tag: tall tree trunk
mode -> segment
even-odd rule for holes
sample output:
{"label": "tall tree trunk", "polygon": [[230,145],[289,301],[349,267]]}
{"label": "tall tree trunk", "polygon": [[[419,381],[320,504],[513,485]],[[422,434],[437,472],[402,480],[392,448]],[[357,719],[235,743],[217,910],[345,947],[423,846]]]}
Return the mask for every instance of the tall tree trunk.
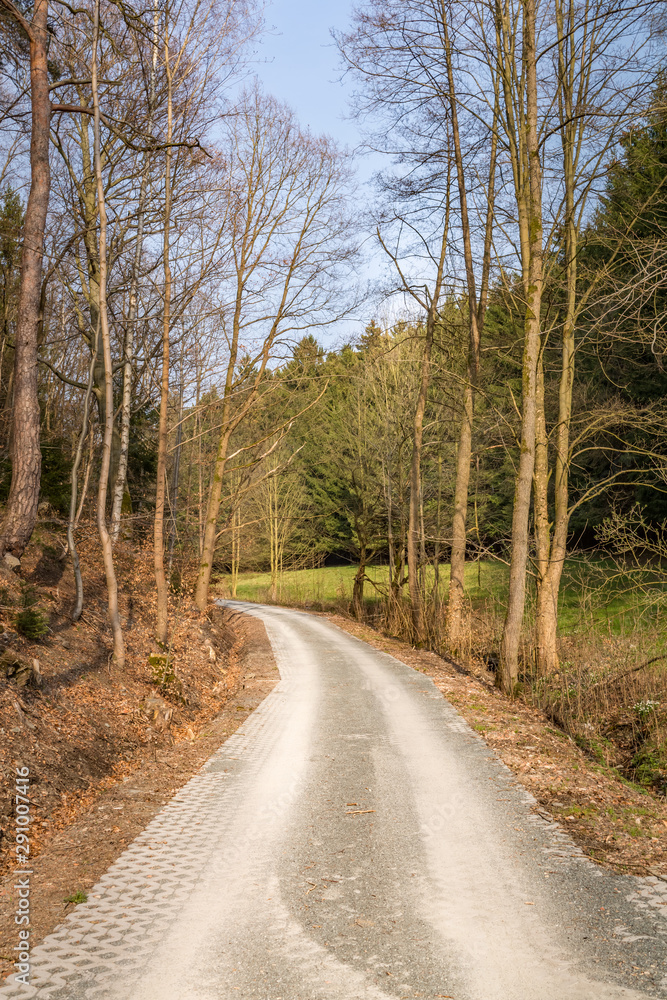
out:
{"label": "tall tree trunk", "polygon": [[419,539],[420,543],[419,564],[420,587],[424,600],[426,595],[427,566],[426,545],[426,538],[424,512],[424,491],[422,482],[419,498]]}
{"label": "tall tree trunk", "polygon": [[[208,599],[208,594],[217,538],[217,521],[222,494],[222,488],[226,467],[229,445],[232,429],[228,427],[221,436],[216,457],[212,482],[207,507],[202,552],[197,583],[195,593],[195,601],[201,612],[206,610]],[[223,427],[227,420],[230,406],[223,401]]]}
{"label": "tall tree trunk", "polygon": [[388,612],[391,614],[394,597],[394,583],[395,547],[393,529],[392,488],[390,459],[387,455],[386,460],[386,467],[383,461],[383,481],[387,511],[387,532],[388,554]]}
{"label": "tall tree trunk", "polygon": [[427,321],[422,361],[420,383],[413,423],[413,444],[410,474],[409,515],[408,534],[408,577],[414,638],[418,643],[424,639],[424,600],[419,575],[420,523],[421,461],[423,438],[423,423],[430,379],[430,369],[435,321]]}
{"label": "tall tree trunk", "polygon": [[366,570],[368,554],[366,546],[364,542],[360,539],[359,560],[357,570],[354,581],[353,586],[352,604],[354,617],[359,621],[363,621],[364,617],[364,587],[366,576]]}
{"label": "tall tree trunk", "polygon": [[433,340],[439,313],[438,309],[443,279],[449,233],[450,200],[447,194],[446,211],[435,283],[427,312],[420,381],[413,422],[413,442],[410,473],[409,516],[407,538],[408,578],[414,639],[420,643],[424,637],[424,596],[419,577],[420,526],[420,500],[422,485],[421,462],[423,439],[423,424],[430,381]]}
{"label": "tall tree trunk", "polygon": [[91,470],[93,464],[95,444],[95,433],[94,424],[91,419],[89,438],[89,447],[85,473],[80,497],[73,524],[73,530],[77,529],[79,521],[81,517],[87,494]]}
{"label": "tall tree trunk", "polygon": [[108,611],[113,634],[114,660],[119,669],[125,668],[125,648],[118,606],[118,596],[112,545],[106,522],[106,504],[110,465],[114,417],[111,346],[108,322],[106,296],[107,266],[107,221],[101,162],[100,141],[100,116],[98,86],[98,56],[100,0],[96,0],[94,11],[94,31],[92,61],[92,90],[94,113],[94,168],[96,176],[99,218],[100,317],[100,330],[103,352],[105,375],[105,394],[106,406],[100,475],[98,490],[97,511],[98,529],[102,546],[108,597]]}
{"label": "tall tree trunk", "polygon": [[[390,612],[396,612],[405,581],[404,567],[405,555],[404,535],[402,523],[400,526],[400,537],[396,538],[395,529],[394,498],[390,459],[388,458],[387,490],[388,512],[389,575],[389,606]],[[402,494],[402,488],[400,471],[401,455],[401,447],[398,451],[399,475],[398,492],[399,498]]]}
{"label": "tall tree trunk", "polygon": [[29,27],[31,114],[31,136],[30,151],[31,183],[24,224],[20,287],[15,345],[13,409],[11,431],[12,476],[7,504],[0,528],[0,555],[10,554],[19,560],[31,537],[37,515],[41,474],[40,421],[37,368],[44,238],[50,191],[49,145],[50,141],[50,105],[48,71],[48,0],[35,0],[32,22]]}
{"label": "tall tree trunk", "polygon": [[465,594],[465,562],[467,531],[467,521],[475,394],[479,370],[481,336],[485,312],[490,270],[494,210],[497,143],[498,87],[494,82],[495,95],[493,124],[487,193],[486,225],[479,301],[478,301],[472,250],[464,162],[461,148],[453,63],[446,6],[441,2],[441,11],[449,93],[452,134],[456,167],[467,288],[469,337],[467,363],[467,383],[465,387],[458,444],[450,564],[450,580],[446,619],[446,635],[448,645],[453,653],[458,653],[460,648]]}
{"label": "tall tree trunk", "polygon": [[540,633],[540,618],[542,610],[542,599],[545,593],[544,585],[546,580],[550,558],[550,532],[548,498],[549,468],[548,440],[545,409],[545,388],[543,354],[539,357],[537,376],[535,461],[533,483],[534,501],[535,562],[537,586],[536,611],[536,636]]}
{"label": "tall tree trunk", "polygon": [[[129,496],[127,488],[127,473],[129,450],[131,415],[132,385],[134,366],[134,329],[136,321],[137,286],[135,276],[137,269],[133,268],[130,291],[130,298],[124,346],[123,382],[120,418],[121,424],[112,501],[110,524],[110,532],[113,545],[118,541],[124,500],[129,503]],[[144,192],[144,183],[142,178],[141,202]],[[143,220],[140,215],[139,229],[142,229]]]}
{"label": "tall tree trunk", "polygon": [[162,361],[157,468],[156,503],[154,521],[154,567],[157,593],[156,640],[165,646],[168,638],[168,594],[164,562],[164,524],[166,493],[166,471],[168,435],[169,370],[170,356],[170,312],[172,289],[172,278],[170,260],[171,184],[172,94],[172,81],[170,59],[168,26],[165,22],[165,70],[167,81],[167,140],[165,156],[165,193],[163,250],[164,296],[162,340]]}
{"label": "tall tree trunk", "polygon": [[197,509],[198,531],[197,535],[198,547],[198,556],[200,560],[203,552],[204,534],[204,506],[203,473],[202,425],[200,408],[201,400],[201,390],[202,368],[196,344],[195,346],[196,379],[195,418],[195,427],[194,432],[197,443]]}
{"label": "tall tree trunk", "polygon": [[[88,385],[84,401],[84,412],[82,420],[82,428],[79,436],[71,473],[71,482],[70,505],[67,533],[68,546],[71,553],[75,580],[75,606],[72,613],[72,621],[78,621],[83,611],[83,583],[78,554],[74,534],[77,517],[77,505],[78,475],[82,457],[85,440],[88,434],[93,437],[93,428],[89,424],[91,395],[92,397],[95,358],[93,354],[90,365]],[[84,496],[87,482],[87,476],[84,486]]]}
{"label": "tall tree trunk", "polygon": [[232,335],[223,396],[221,419],[221,431],[206,511],[199,571],[195,592],[195,602],[201,611],[207,610],[208,594],[217,538],[217,522],[221,499],[230,439],[236,424],[232,425],[232,397],[235,370],[238,358],[241,312],[244,288],[240,275],[237,280],[234,315],[232,322]]}
{"label": "tall tree trunk", "polygon": [[270,539],[270,578],[269,599],[273,602],[277,601],[278,587],[278,521],[277,476],[275,473],[268,481],[268,515]]}
{"label": "tall tree trunk", "polygon": [[234,600],[237,595],[238,580],[240,557],[240,535],[241,513],[239,506],[234,511],[232,519],[231,542],[232,549],[231,554],[231,596]]}
{"label": "tall tree trunk", "polygon": [[[143,249],[143,239],[145,208],[150,167],[152,162],[150,154],[146,152],[143,167],[137,209],[137,239],[133,261],[130,288],[128,316],[124,348],[123,387],[120,420],[121,425],[119,441],[117,467],[114,486],[110,527],[110,531],[113,543],[118,540],[124,499],[127,495],[127,473],[129,450],[135,333],[137,319],[139,275]],[[152,133],[155,107],[155,89],[157,57],[158,9],[156,4],[154,8],[153,43],[149,97],[148,133]]]}
{"label": "tall tree trunk", "polygon": [[555,672],[559,665],[557,645],[558,623],[558,604],[561,579],[567,552],[567,537],[569,521],[569,491],[568,486],[570,433],[575,357],[576,244],[576,235],[572,221],[566,240],[567,279],[568,285],[567,308],[562,337],[562,363],[559,390],[559,407],[554,476],[554,521],[549,562],[545,573],[539,582],[536,630],[537,661],[540,672],[546,674]]}
{"label": "tall tree trunk", "polygon": [[[555,438],[554,495],[554,518],[552,530],[546,517],[541,517],[545,524],[538,562],[536,613],[536,659],[539,672],[545,674],[556,672],[559,664],[557,644],[559,591],[564,564],[567,553],[567,537],[569,521],[569,446],[575,354],[576,262],[576,233],[566,235],[567,306],[563,326],[558,422]],[[546,471],[538,477],[536,470],[535,493],[536,508],[546,508],[548,475]]]}
{"label": "tall tree trunk", "polygon": [[537,118],[538,111],[535,0],[523,0],[523,41],[525,80],[525,124],[518,127],[525,129],[526,181],[517,191],[517,202],[523,236],[521,249],[526,260],[524,288],[525,300],[522,413],[519,465],[516,477],[512,525],[508,603],[503,633],[498,681],[505,692],[512,693],[518,680],[519,652],[525,602],[526,574],[529,544],[529,517],[535,456],[537,385],[537,371],[540,347],[542,285],[543,281],[541,168]]}
{"label": "tall tree trunk", "polygon": [[[98,206],[96,174],[94,160],[94,148],[91,153],[88,115],[81,115],[78,126],[82,163],[82,176],[80,184],[82,191],[81,202],[83,230],[83,242],[86,254],[87,283],[83,266],[77,257],[81,288],[88,304],[90,327],[86,330],[83,315],[77,310],[77,316],[81,334],[88,343],[92,354],[95,358],[94,369],[94,393],[97,401],[99,425],[104,429],[107,405],[106,400],[106,378],[100,320],[100,293],[99,248],[97,241],[97,220]],[[112,458],[114,453],[113,438],[112,440]]]}
{"label": "tall tree trunk", "polygon": [[456,473],[452,527],[452,537],[450,559],[450,577],[446,619],[446,632],[448,648],[455,655],[460,651],[465,593],[464,575],[467,532],[467,520],[474,407],[474,389],[469,364],[468,379],[464,389],[463,407],[456,458]]}
{"label": "tall tree trunk", "polygon": [[434,569],[434,577],[433,596],[436,614],[439,615],[441,606],[440,583],[441,536],[442,527],[441,520],[442,498],[442,456],[438,454],[438,469],[437,492],[436,517],[436,524],[433,561]]}
{"label": "tall tree trunk", "polygon": [[176,442],[174,452],[170,501],[169,556],[168,572],[171,579],[174,549],[177,536],[177,521],[179,497],[179,487],[182,444],[183,414],[183,394],[184,388],[182,378],[182,360],[181,363],[181,382],[179,392],[179,404],[178,423],[176,435]]}
{"label": "tall tree trunk", "polygon": [[554,520],[548,564],[538,578],[536,621],[536,656],[538,669],[543,674],[554,673],[558,667],[558,607],[561,579],[567,551],[567,536],[569,521],[569,456],[575,357],[575,328],[577,312],[577,260],[578,238],[575,214],[576,165],[579,155],[576,117],[573,113],[576,74],[588,74],[586,62],[577,51],[578,46],[572,26],[574,5],[556,1],[556,21],[558,34],[559,82],[559,103],[565,196],[564,242],[566,301],[562,332],[558,417],[555,438],[554,496]]}

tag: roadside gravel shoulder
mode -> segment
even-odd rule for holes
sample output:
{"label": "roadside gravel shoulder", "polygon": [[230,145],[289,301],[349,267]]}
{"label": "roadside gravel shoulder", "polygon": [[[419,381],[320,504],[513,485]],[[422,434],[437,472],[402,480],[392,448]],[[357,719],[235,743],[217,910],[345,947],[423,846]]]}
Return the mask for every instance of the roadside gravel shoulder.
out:
{"label": "roadside gravel shoulder", "polygon": [[510,701],[493,686],[493,674],[483,677],[458,671],[454,666],[434,653],[415,649],[406,643],[386,636],[368,627],[336,614],[325,614],[325,618],[345,631],[430,677],[443,694],[471,726],[500,757],[537,801],[536,810],[546,818],[558,820],[590,858],[615,871],[641,875],[652,875],[667,880],[667,804],[664,799],[624,781],[618,774],[582,751],[571,738],[551,724],[542,713],[519,701]]}

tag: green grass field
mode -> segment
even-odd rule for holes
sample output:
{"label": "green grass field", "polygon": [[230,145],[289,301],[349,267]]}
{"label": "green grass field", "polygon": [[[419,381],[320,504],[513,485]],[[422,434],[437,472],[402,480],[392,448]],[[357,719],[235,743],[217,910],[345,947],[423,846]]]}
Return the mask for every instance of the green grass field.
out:
{"label": "green grass field", "polygon": [[[618,577],[611,561],[602,559],[574,558],[567,562],[564,570],[559,613],[560,625],[562,633],[573,633],[593,627],[606,633],[626,634],[648,624],[654,629],[664,614],[665,583],[654,581],[649,597],[634,588],[629,577]],[[286,605],[334,607],[351,599],[356,566],[338,566],[286,571],[281,576],[278,587],[278,603]],[[501,563],[489,561],[468,564],[466,568],[466,588],[473,607],[503,614],[506,596],[508,569]],[[269,604],[270,573],[244,573],[238,575],[237,599]],[[370,610],[384,599],[388,585],[388,566],[370,566],[367,572],[368,577],[377,584],[377,589],[368,581],[365,585],[365,600]],[[449,580],[449,564],[443,564],[440,569],[440,590],[442,598],[446,599]],[[216,580],[216,590],[223,596],[230,596],[231,577],[224,575]],[[429,587],[433,587],[433,568],[429,567]]]}
{"label": "green grass field", "polygon": [[[280,578],[278,588],[278,601],[283,604],[319,603],[324,605],[351,600],[356,569],[354,565],[285,571]],[[482,563],[478,565],[469,564],[466,573],[466,585],[477,592],[477,597],[489,599],[495,596],[499,598],[504,594],[506,569],[494,563]],[[238,576],[237,597],[242,600],[264,603],[269,600],[270,573],[245,573]],[[389,571],[387,566],[369,566],[366,575],[377,585],[378,589],[367,581],[365,585],[365,600],[371,605],[382,600],[389,583]],[[440,571],[440,589],[444,598],[449,582],[449,564],[442,564]],[[230,576],[220,576],[215,585],[229,594],[231,581]],[[429,586],[433,586],[433,568],[429,567]],[[481,590],[478,584],[478,575],[481,583]]]}

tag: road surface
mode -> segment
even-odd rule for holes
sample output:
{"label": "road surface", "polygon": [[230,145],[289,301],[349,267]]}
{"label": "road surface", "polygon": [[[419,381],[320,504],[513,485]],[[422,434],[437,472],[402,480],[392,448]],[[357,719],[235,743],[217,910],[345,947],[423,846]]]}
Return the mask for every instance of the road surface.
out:
{"label": "road surface", "polygon": [[534,800],[425,677],[317,617],[284,609],[225,602],[229,607],[258,616],[265,624],[282,678],[270,696],[149,825],[56,932],[34,950],[31,987],[6,986],[0,997],[131,1000],[384,1000],[451,997],[457,1000],[608,1000],[667,996],[667,883],[607,874],[586,860],[560,828],[537,815]]}

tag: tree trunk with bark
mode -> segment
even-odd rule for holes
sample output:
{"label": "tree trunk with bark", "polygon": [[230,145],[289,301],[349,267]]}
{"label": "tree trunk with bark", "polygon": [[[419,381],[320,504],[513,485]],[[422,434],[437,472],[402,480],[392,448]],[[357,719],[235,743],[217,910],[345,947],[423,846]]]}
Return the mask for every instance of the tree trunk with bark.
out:
{"label": "tree trunk with bark", "polygon": [[[94,355],[90,364],[88,385],[84,401],[84,411],[81,428],[71,472],[71,482],[70,505],[67,533],[68,546],[72,559],[75,581],[75,606],[72,613],[72,621],[78,621],[82,614],[84,597],[83,582],[77,548],[74,534],[77,520],[77,509],[78,477],[83,451],[83,447],[87,436],[94,437],[94,431],[90,423],[90,406],[93,387],[93,371],[95,360]],[[84,497],[87,484],[87,476],[84,483]]]}
{"label": "tree trunk with bark", "polygon": [[359,557],[358,565],[353,585],[352,604],[354,617],[359,621],[363,621],[364,617],[364,586],[366,578],[366,571],[368,554],[366,545],[360,540]]}
{"label": "tree trunk with bark", "polygon": [[422,487],[421,462],[423,439],[423,424],[430,381],[432,352],[435,330],[439,315],[439,303],[443,280],[449,235],[449,223],[450,203],[448,195],[437,270],[432,294],[428,305],[420,381],[413,423],[413,442],[410,475],[409,512],[407,537],[408,583],[410,595],[413,634],[415,641],[420,642],[424,639],[425,632],[424,609],[424,591],[419,576],[421,534],[420,527],[421,495]]}
{"label": "tree trunk with bark", "polygon": [[[207,505],[202,551],[195,593],[195,601],[200,611],[205,611],[207,607],[210,582],[217,538],[217,521],[222,495],[222,489],[227,461],[227,457],[232,429],[227,427],[221,436],[216,457],[212,482]],[[229,394],[223,402],[223,413],[222,420],[226,423],[229,417]]]}
{"label": "tree trunk with bark", "polygon": [[465,168],[461,146],[453,62],[449,34],[447,9],[443,2],[441,7],[453,145],[456,168],[467,290],[469,335],[467,365],[467,382],[465,386],[458,443],[450,563],[450,579],[446,619],[446,635],[449,648],[456,655],[460,651],[465,597],[465,562],[467,535],[467,522],[475,397],[479,369],[481,337],[485,313],[490,271],[494,208],[497,141],[498,94],[496,89],[487,193],[486,223],[479,300],[478,299],[472,250],[470,221],[468,209]]}
{"label": "tree trunk with bark", "polygon": [[[130,504],[127,486],[127,474],[131,418],[132,386],[134,370],[135,331],[137,319],[139,275],[142,255],[145,208],[152,156],[146,152],[143,167],[137,209],[137,238],[132,266],[127,323],[124,347],[123,386],[120,419],[121,426],[118,444],[118,457],[114,483],[110,529],[112,541],[116,542],[119,535],[124,502]],[[153,43],[149,96],[148,135],[152,134],[156,99],[157,40],[158,32],[158,8],[154,6]]]}
{"label": "tree trunk with bark", "polygon": [[[579,103],[585,108],[590,76],[589,65],[596,52],[594,42],[588,42],[586,32],[577,43],[573,29],[575,5],[556,0],[556,21],[558,36],[559,109],[561,121],[561,140],[563,155],[563,178],[565,195],[564,242],[563,246],[566,295],[562,329],[558,416],[555,439],[554,484],[554,519],[547,560],[538,572],[536,619],[536,658],[538,671],[545,676],[558,670],[558,605],[561,579],[567,551],[567,537],[569,522],[569,489],[570,433],[575,362],[575,329],[577,313],[577,264],[578,236],[575,218],[575,192],[582,134],[574,112],[576,83],[579,82]],[[544,476],[535,485],[536,504],[546,507],[548,477]],[[577,51],[580,43],[583,51]]]}
{"label": "tree trunk with bark", "polygon": [[450,557],[450,577],[446,618],[446,629],[447,643],[452,654],[457,655],[460,650],[462,631],[465,596],[465,587],[464,583],[470,472],[474,407],[474,388],[469,374],[467,383],[464,389],[463,411],[461,421],[456,460],[456,475],[452,527],[452,537]]}
{"label": "tree trunk with bark", "polygon": [[[178,533],[177,524],[179,501],[180,469],[181,461],[183,418],[183,396],[184,388],[182,380],[179,391],[179,403],[178,422],[174,452],[170,498],[169,553],[168,573],[171,580],[174,550]],[[182,365],[181,367],[181,378],[182,376]]]}
{"label": "tree trunk with bark", "polygon": [[164,524],[166,500],[170,347],[170,337],[172,281],[170,253],[171,199],[171,182],[172,98],[172,81],[169,46],[168,27],[165,24],[165,70],[167,81],[167,130],[165,158],[165,188],[163,254],[164,293],[162,335],[162,359],[156,481],[156,502],[154,520],[154,570],[156,582],[156,640],[165,646],[168,639],[168,593],[164,562]]}
{"label": "tree trunk with bark", "polygon": [[31,537],[36,520],[39,501],[41,466],[40,433],[40,413],[38,395],[38,338],[39,334],[44,237],[50,192],[50,170],[49,155],[51,111],[48,72],[48,0],[35,0],[32,20],[28,28],[30,51],[31,135],[30,151],[31,183],[24,224],[20,287],[15,346],[13,401],[11,432],[12,475],[8,499],[0,530],[0,555],[10,554],[16,559],[20,559]]}
{"label": "tree trunk with bark", "polygon": [[97,503],[97,523],[102,547],[108,598],[108,612],[113,634],[114,662],[122,670],[125,664],[125,648],[118,606],[118,592],[111,540],[106,523],[106,505],[110,466],[114,418],[111,343],[108,322],[106,295],[107,273],[107,219],[101,160],[100,117],[98,86],[98,59],[100,0],[96,0],[94,11],[94,28],[92,70],[91,74],[94,115],[94,168],[97,184],[99,223],[100,322],[100,330],[105,376],[105,416],[100,474]]}
{"label": "tree trunk with bark", "polygon": [[[511,548],[508,603],[501,645],[500,666],[497,677],[504,691],[512,693],[518,680],[520,643],[525,603],[526,574],[529,548],[529,518],[535,458],[537,403],[537,374],[541,337],[541,305],[543,278],[542,239],[542,177],[537,119],[538,115],[538,101],[535,0],[523,0],[523,70],[525,74],[525,122],[518,125],[523,134],[519,144],[521,152],[525,151],[525,164],[516,164],[515,169],[518,214],[521,233],[525,298],[522,411],[519,464],[515,484],[511,537]],[[510,66],[506,66],[505,85],[509,88],[508,78]]]}
{"label": "tree trunk with bark", "polygon": [[554,478],[554,519],[548,567],[538,582],[538,599],[536,629],[537,664],[540,672],[546,674],[555,672],[559,665],[557,642],[558,628],[558,605],[561,579],[567,552],[567,538],[570,514],[569,505],[569,456],[575,357],[576,239],[576,234],[572,231],[566,239],[566,253],[568,276],[568,300],[562,338],[562,363],[559,390],[559,411],[556,435]]}
{"label": "tree trunk with bark", "polygon": [[407,554],[408,558],[408,582],[410,595],[413,635],[415,642],[421,642],[424,637],[424,596],[419,576],[420,520],[421,476],[421,461],[423,438],[423,423],[428,393],[435,318],[428,318],[426,329],[421,370],[421,376],[413,423],[413,443],[410,476],[409,514]]}
{"label": "tree trunk with bark", "polygon": [[540,634],[540,619],[543,612],[542,599],[546,593],[545,586],[550,559],[550,539],[551,529],[549,521],[548,493],[549,473],[549,460],[545,405],[545,386],[543,353],[541,353],[538,364],[536,400],[536,427],[534,475],[533,480],[534,508],[535,562],[537,589],[536,612],[536,636]]}

